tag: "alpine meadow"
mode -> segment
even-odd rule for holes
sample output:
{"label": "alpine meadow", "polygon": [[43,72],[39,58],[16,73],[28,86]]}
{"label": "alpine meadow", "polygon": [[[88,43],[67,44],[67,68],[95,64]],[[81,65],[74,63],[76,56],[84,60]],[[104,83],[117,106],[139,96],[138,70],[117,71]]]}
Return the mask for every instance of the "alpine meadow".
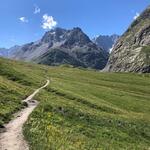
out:
{"label": "alpine meadow", "polygon": [[59,1],[50,0],[46,2],[31,0],[15,0],[12,2],[6,0],[1,2],[0,9],[1,22],[0,35],[0,150],[150,150],[150,9],[149,2],[146,0],[131,2],[130,0],[122,1],[107,0],[103,1],[96,0],[82,1],[78,0],[74,1],[65,0]]}
{"label": "alpine meadow", "polygon": [[45,82],[45,78],[49,78],[51,82],[49,86],[38,94],[35,99],[41,102],[31,115],[24,126],[23,130],[25,137],[29,143],[31,149],[35,150],[64,149],[115,149],[133,149],[137,150],[146,149],[150,146],[150,120],[149,116],[150,110],[150,95],[149,91],[150,83],[150,74],[120,73],[100,73],[94,70],[89,70],[74,68],[71,66],[63,65],[59,67],[50,67],[20,62],[13,61],[5,59],[0,59],[1,84],[1,108],[0,112],[1,116],[1,126],[12,118],[12,113],[17,111],[26,105],[20,101],[28,95],[36,88],[40,86]]}

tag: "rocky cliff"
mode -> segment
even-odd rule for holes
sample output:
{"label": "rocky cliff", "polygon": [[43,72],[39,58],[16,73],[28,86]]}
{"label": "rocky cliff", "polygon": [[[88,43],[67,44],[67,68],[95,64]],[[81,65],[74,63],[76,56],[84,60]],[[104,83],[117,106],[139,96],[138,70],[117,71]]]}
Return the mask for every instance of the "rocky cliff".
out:
{"label": "rocky cliff", "polygon": [[150,72],[150,7],[148,7],[131,25],[128,29],[118,41],[115,45],[113,49],[108,62],[104,70],[106,71],[121,72]]}

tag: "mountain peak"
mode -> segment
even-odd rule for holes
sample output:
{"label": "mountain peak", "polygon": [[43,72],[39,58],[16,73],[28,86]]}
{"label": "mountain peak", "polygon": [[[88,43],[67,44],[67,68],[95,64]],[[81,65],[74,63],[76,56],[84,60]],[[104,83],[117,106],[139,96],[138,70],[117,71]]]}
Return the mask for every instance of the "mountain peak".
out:
{"label": "mountain peak", "polygon": [[71,30],[82,32],[83,32],[81,28],[79,27],[75,27]]}
{"label": "mountain peak", "polygon": [[45,33],[41,40],[38,42],[32,42],[31,44],[27,44],[23,46],[22,47],[19,51],[13,55],[13,58],[18,60],[33,61],[42,64],[51,65],[70,64],[74,66],[78,66],[87,67],[98,69],[103,69],[108,59],[108,53],[104,52],[101,48],[97,47],[82,30],[78,27],[68,30],[60,28],[56,28],[49,31]]}
{"label": "mountain peak", "polygon": [[86,44],[91,42],[91,41],[87,35],[83,32],[81,28],[77,27],[74,28],[69,30],[68,30],[60,28],[56,28],[49,31],[45,33],[45,34],[41,40],[41,41],[45,43],[49,43],[51,45],[55,45],[53,44],[57,42],[61,43],[59,42],[64,42],[64,46],[69,48],[75,46],[75,45],[82,46],[86,45]]}
{"label": "mountain peak", "polygon": [[47,32],[52,32],[50,33],[55,32],[56,32],[56,33],[65,31],[67,30],[59,27],[57,27]]}
{"label": "mountain peak", "polygon": [[109,52],[110,50],[117,41],[118,40],[120,36],[116,34],[111,35],[110,36],[108,35],[100,35],[94,38],[93,41],[97,46],[98,44],[98,47],[100,47],[106,51]]}
{"label": "mountain peak", "polygon": [[65,34],[66,30],[58,27],[56,28],[51,30],[45,33],[42,39],[40,40],[45,43],[60,42],[62,40],[62,36]]}
{"label": "mountain peak", "polygon": [[78,27],[74,28],[72,30],[68,30],[66,34],[67,35],[67,39],[65,43],[65,46],[70,47],[78,45],[79,46],[85,46],[89,43],[91,42],[91,41],[87,35]]}

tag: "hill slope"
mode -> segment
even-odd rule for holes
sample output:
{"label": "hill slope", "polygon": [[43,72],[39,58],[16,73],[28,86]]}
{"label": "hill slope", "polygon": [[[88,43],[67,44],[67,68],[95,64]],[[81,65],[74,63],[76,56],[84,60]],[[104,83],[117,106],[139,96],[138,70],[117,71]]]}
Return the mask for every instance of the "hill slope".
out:
{"label": "hill slope", "polygon": [[9,121],[12,116],[12,113],[19,110],[22,107],[24,107],[24,104],[20,101],[26,98],[29,94],[33,92],[33,90],[42,85],[42,82],[45,82],[44,75],[44,69],[39,67],[40,66],[37,67],[33,65],[26,64],[19,62],[17,63],[14,61],[9,60],[0,58],[0,109],[0,126],[5,122]]}
{"label": "hill slope", "polygon": [[150,7],[148,7],[131,25],[129,28],[120,39],[114,47],[114,48],[111,54],[105,70],[109,71],[118,72],[150,72]]}
{"label": "hill slope", "polygon": [[150,148],[150,119],[149,115],[150,111],[150,95],[149,91],[150,83],[150,78],[149,74],[141,75],[137,74],[109,73],[101,73],[93,71],[77,69],[75,68],[62,66],[60,67],[48,67],[44,66],[12,61],[4,59],[0,59],[0,109],[0,117],[1,123],[8,120],[7,116],[21,107],[21,100],[35,89],[41,86],[45,77],[51,78],[51,84],[35,98],[40,101],[40,104],[30,117],[24,128],[24,134],[32,149],[41,150],[57,149],[74,150],[78,149],[81,150],[90,149],[94,150],[99,149],[107,149],[116,150],[125,149],[129,150],[131,149],[142,150]]}

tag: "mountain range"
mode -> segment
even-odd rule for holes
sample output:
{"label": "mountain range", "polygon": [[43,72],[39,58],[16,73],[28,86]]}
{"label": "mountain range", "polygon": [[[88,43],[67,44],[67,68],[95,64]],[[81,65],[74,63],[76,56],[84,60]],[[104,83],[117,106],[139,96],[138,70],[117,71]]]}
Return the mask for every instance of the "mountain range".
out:
{"label": "mountain range", "polygon": [[80,67],[99,69],[103,69],[107,63],[109,54],[106,51],[99,47],[89,39],[89,38],[79,27],[68,30],[60,28],[56,28],[49,31],[45,33],[45,35],[38,41],[29,43],[22,46],[18,47],[18,49],[13,52],[9,58],[17,60],[30,61],[35,62],[39,64],[54,65],[68,64],[77,67],[82,66]]}
{"label": "mountain range", "polygon": [[5,48],[0,48],[0,56],[2,57],[11,58],[11,57],[15,51],[16,52],[20,47],[21,46],[16,45],[12,47],[7,49]]}
{"label": "mountain range", "polygon": [[93,39],[92,41],[101,48],[106,51],[110,53],[114,45],[118,40],[120,36],[116,34],[111,35],[110,36],[108,35],[100,35],[94,38]]}
{"label": "mountain range", "polygon": [[[136,18],[127,30],[122,36],[115,35],[100,35],[91,40],[78,26],[72,29],[54,28],[43,35],[39,40],[22,45],[9,48],[0,48],[0,150],[98,150],[150,150],[150,7],[148,7],[140,16]],[[42,28],[46,28],[49,24],[48,22],[55,22],[52,16],[45,14],[43,18],[49,21],[44,23]],[[40,15],[41,10],[43,13],[45,2],[39,7],[35,5],[36,8],[34,14]],[[26,21],[24,23],[28,22],[24,16],[19,19]],[[65,5],[72,9],[72,5],[65,3]],[[14,19],[10,17],[3,17],[9,19]],[[90,12],[92,11],[92,6]]]}
{"label": "mountain range", "polygon": [[[38,41],[29,43],[22,46],[15,46],[9,49],[0,48],[0,56],[6,57],[11,59],[20,60],[42,64],[54,66],[65,64],[68,64],[77,67],[91,68],[105,71],[114,72],[150,72],[150,7],[148,7],[137,19],[133,21],[133,22],[127,30],[121,37],[115,34],[111,36],[106,36],[102,35],[98,36],[91,40],[79,27],[74,28],[70,30],[60,28],[56,28],[46,32],[44,36]],[[111,48],[112,50],[110,54]]]}

